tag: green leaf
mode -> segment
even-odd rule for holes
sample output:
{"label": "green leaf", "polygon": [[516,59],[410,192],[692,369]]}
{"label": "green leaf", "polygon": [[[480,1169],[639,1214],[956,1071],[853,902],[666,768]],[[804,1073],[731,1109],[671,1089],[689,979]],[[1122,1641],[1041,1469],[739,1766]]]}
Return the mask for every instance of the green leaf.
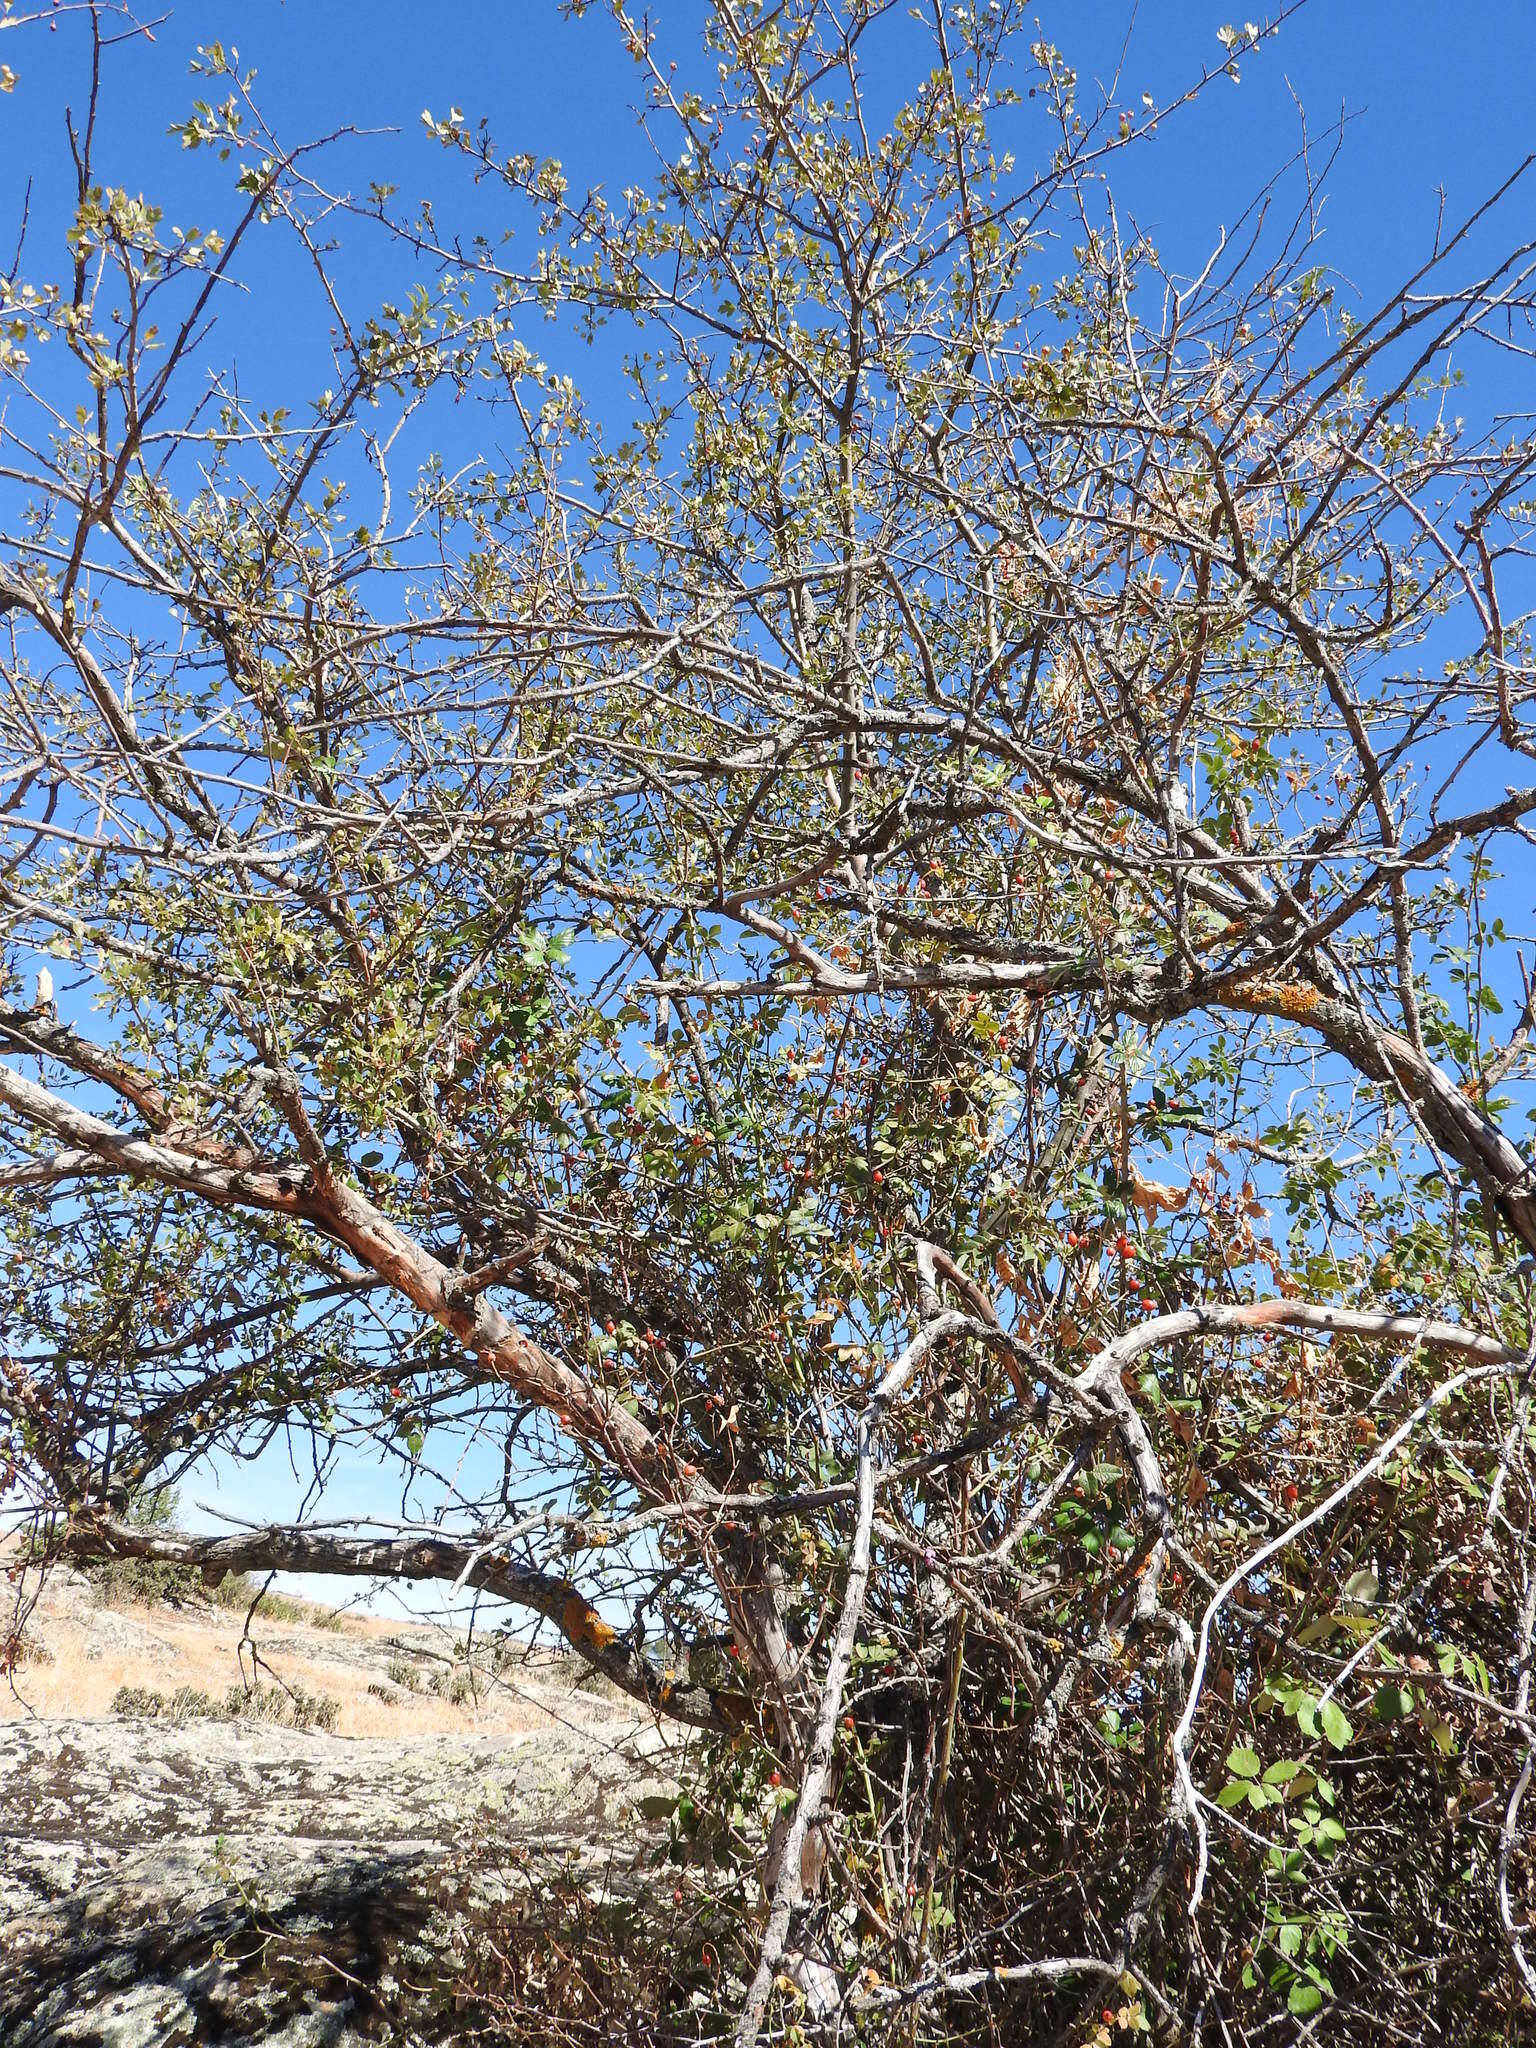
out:
{"label": "green leaf", "polygon": [[1252,1779],[1258,1777],[1261,1766],[1261,1760],[1257,1753],[1250,1748],[1240,1746],[1233,1748],[1226,1759],[1228,1767],[1236,1777]]}
{"label": "green leaf", "polygon": [[1331,1699],[1322,1704],[1318,1716],[1323,1734],[1334,1749],[1341,1750],[1347,1746],[1354,1732],[1351,1722],[1335,1701]]}
{"label": "green leaf", "polygon": [[1288,2009],[1293,2016],[1302,2017],[1317,2011],[1323,2003],[1323,1993],[1315,1983],[1303,1980],[1293,1984],[1288,1999]]}

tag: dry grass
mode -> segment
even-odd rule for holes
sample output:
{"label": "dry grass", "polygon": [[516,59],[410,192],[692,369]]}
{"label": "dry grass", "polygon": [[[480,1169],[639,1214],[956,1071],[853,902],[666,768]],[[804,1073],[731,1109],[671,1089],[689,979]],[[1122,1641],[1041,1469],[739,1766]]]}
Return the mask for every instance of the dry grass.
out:
{"label": "dry grass", "polygon": [[[477,1694],[454,1701],[429,1689],[432,1676],[464,1670],[422,1655],[401,1658],[400,1639],[415,1633],[411,1625],[352,1615],[339,1617],[310,1603],[284,1602],[283,1619],[270,1621],[259,1613],[251,1627],[262,1679],[338,1700],[337,1736],[401,1739],[466,1732],[523,1732],[547,1726],[556,1714],[569,1709],[569,1695],[556,1666],[513,1667],[499,1676],[476,1669]],[[244,1614],[211,1603],[193,1608],[93,1606],[77,1597],[59,1601],[47,1591],[24,1631],[31,1652],[8,1682],[0,1678],[0,1718],[108,1718],[120,1687],[146,1688],[167,1696],[186,1685],[221,1698],[252,1671],[248,1648],[242,1673],[240,1642]],[[405,1690],[387,1675],[406,1661],[420,1673],[421,1690]],[[439,1639],[434,1631],[420,1626],[421,1651],[435,1650]],[[385,1689],[387,1699],[368,1691],[373,1683]]]}

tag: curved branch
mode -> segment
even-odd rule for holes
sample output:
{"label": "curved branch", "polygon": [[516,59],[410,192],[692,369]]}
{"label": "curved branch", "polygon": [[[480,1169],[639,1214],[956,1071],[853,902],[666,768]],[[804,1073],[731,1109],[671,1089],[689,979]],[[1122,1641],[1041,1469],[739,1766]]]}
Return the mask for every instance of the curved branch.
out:
{"label": "curved branch", "polygon": [[80,1516],[71,1521],[59,1546],[62,1554],[82,1563],[132,1557],[196,1568],[212,1586],[231,1573],[281,1570],[341,1576],[406,1578],[473,1587],[535,1613],[552,1623],[574,1652],[648,1710],[714,1732],[728,1732],[741,1724],[743,1704],[694,1681],[676,1679],[655,1669],[633,1643],[620,1636],[571,1581],[518,1563],[503,1549],[486,1549],[462,1540],[422,1534],[351,1538],[278,1523],[228,1536],[198,1536],[144,1528],[107,1516]]}

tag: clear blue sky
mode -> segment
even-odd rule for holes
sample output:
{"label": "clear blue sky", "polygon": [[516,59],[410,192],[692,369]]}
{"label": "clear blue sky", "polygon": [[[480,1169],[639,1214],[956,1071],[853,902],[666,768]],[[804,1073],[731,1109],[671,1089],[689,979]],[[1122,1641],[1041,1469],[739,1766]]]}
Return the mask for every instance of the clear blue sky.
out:
{"label": "clear blue sky", "polygon": [[[219,225],[209,186],[228,194],[228,173],[166,137],[198,91],[185,71],[193,47],[219,37],[259,70],[258,98],[289,143],[348,125],[389,130],[348,151],[331,176],[394,181],[405,193],[463,191],[462,178],[422,134],[422,107],[489,116],[501,146],[561,156],[574,185],[621,185],[645,173],[648,157],[631,112],[635,76],[600,2],[584,22],[565,20],[552,0],[461,0],[437,7],[351,0],[174,0],[151,45],[135,42],[110,59],[98,153],[100,177],[162,200],[171,219]],[[1302,108],[1314,137],[1344,114],[1353,116],[1330,185],[1326,259],[1369,299],[1391,288],[1427,251],[1443,185],[1453,216],[1470,209],[1536,145],[1536,7],[1523,0],[1311,0],[1275,43],[1243,61],[1241,85],[1221,81],[1151,149],[1125,156],[1117,184],[1122,209],[1150,230],[1172,268],[1198,268],[1214,238],[1299,144]],[[35,23],[0,29],[0,59],[17,75],[14,90],[0,96],[0,270],[10,268],[28,178],[34,179],[25,274],[58,275],[68,203],[62,107],[84,103],[88,33],[83,6],[20,0]],[[1216,30],[1245,11],[1199,0],[1141,0],[1124,77],[1131,100],[1148,90],[1159,103],[1220,53]],[[241,372],[286,401],[300,400],[330,380],[325,322],[282,298],[257,293],[240,325]],[[1086,78],[1108,72],[1133,14],[1123,0],[1041,0],[1041,24]],[[301,1491],[274,1454],[259,1471],[213,1474],[231,1511],[282,1513]],[[399,289],[400,271],[381,236],[347,266],[356,296]],[[684,60],[701,0],[656,0],[648,12]],[[373,1473],[348,1470],[328,1511],[394,1509]],[[1530,405],[1529,380],[1508,364],[1484,402]],[[1504,222],[1503,239],[1536,233],[1536,182]],[[1029,159],[1028,111],[1017,112],[1018,150]],[[880,88],[899,95],[904,82],[893,74]]]}

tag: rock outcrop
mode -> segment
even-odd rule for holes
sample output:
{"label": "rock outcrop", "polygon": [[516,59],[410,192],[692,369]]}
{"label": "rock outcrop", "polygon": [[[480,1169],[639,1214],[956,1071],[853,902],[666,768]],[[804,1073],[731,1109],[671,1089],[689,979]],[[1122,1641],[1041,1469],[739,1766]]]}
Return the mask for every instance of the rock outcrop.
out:
{"label": "rock outcrop", "polygon": [[621,1913],[653,1887],[660,1822],[678,1758],[655,1728],[608,1710],[519,1734],[457,1734],[410,1741],[347,1740],[265,1724],[134,1720],[18,1721],[0,1725],[0,2041],[10,2048],[154,2048],[162,2044],[219,2042],[231,2048],[353,2048],[353,2044],[461,2039],[466,2010],[480,1994],[487,1929],[516,1926],[552,1897]]}

